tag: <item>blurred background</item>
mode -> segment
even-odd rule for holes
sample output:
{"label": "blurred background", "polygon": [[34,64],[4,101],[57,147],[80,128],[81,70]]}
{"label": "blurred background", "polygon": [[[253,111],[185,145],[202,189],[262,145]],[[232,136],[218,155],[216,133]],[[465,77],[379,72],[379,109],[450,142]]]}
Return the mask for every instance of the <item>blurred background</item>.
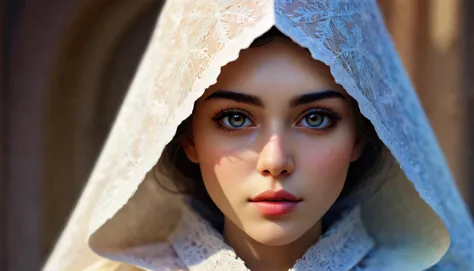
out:
{"label": "blurred background", "polygon": [[[161,7],[161,0],[3,0],[0,7],[2,43],[0,53],[1,66],[0,127],[0,270],[12,271],[23,270],[39,270],[50,252],[83,188],[140,59]],[[474,169],[469,166],[474,164],[474,90],[472,86],[474,77],[474,0],[379,0],[388,27],[417,91],[458,185],[468,205],[474,211],[474,183]]]}

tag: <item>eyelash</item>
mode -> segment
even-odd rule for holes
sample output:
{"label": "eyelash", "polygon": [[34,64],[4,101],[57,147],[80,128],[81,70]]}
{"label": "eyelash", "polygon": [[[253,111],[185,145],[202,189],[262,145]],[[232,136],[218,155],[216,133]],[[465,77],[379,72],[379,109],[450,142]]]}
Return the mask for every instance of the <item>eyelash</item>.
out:
{"label": "eyelash", "polygon": [[[313,109],[307,110],[302,114],[298,118],[297,124],[303,121],[305,117],[312,113],[318,114],[329,119],[330,124],[323,128],[314,128],[303,126],[304,128],[308,128],[312,130],[321,131],[325,131],[330,129],[334,127],[341,118],[339,114],[329,109],[325,108],[315,108]],[[251,115],[247,111],[238,109],[222,109],[211,119],[215,121],[218,128],[219,129],[226,132],[234,132],[242,129],[238,128],[230,128],[222,123],[222,122],[225,117],[229,117],[235,114],[241,115],[253,124],[253,122],[249,115]],[[295,125],[300,127],[303,125]]]}
{"label": "eyelash", "polygon": [[[327,117],[329,122],[330,122],[326,127],[322,128],[314,128],[303,126],[304,128],[308,128],[312,130],[319,131],[325,131],[329,130],[335,126],[340,119],[341,121],[341,116],[335,112],[329,109],[319,107],[321,108],[316,108],[307,110],[302,113],[298,119],[298,124],[307,116],[313,113],[320,115],[323,117]],[[302,125],[298,125],[296,126],[300,126]]]}
{"label": "eyelash", "polygon": [[247,119],[253,124],[253,122],[249,116],[250,115],[247,111],[236,109],[221,109],[212,119],[216,124],[218,129],[227,132],[233,132],[241,129],[237,128],[230,128],[223,124],[222,123],[222,122],[225,117],[229,117],[233,114],[238,114],[243,116]]}

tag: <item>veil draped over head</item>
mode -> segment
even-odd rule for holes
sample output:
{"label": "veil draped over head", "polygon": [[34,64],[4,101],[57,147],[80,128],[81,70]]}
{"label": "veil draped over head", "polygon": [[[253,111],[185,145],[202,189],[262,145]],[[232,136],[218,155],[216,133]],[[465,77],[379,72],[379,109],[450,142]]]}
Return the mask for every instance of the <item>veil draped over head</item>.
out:
{"label": "veil draped over head", "polygon": [[183,211],[183,195],[169,193],[157,184],[155,178],[170,187],[174,184],[155,167],[165,146],[173,137],[179,124],[192,113],[194,103],[210,85],[214,84],[223,66],[238,58],[239,52],[247,47],[257,38],[274,26],[297,43],[310,51],[313,58],[328,65],[334,78],[357,102],[363,115],[373,123],[378,135],[390,151],[390,159],[395,158],[390,169],[380,176],[382,185],[370,193],[359,196],[362,217],[368,232],[376,241],[375,261],[369,263],[380,270],[474,270],[474,227],[470,216],[457,190],[427,119],[393,45],[374,0],[172,0],[165,3],[155,30],[108,139],[80,200],[68,224],[44,270],[99,270],[106,262],[104,258],[120,261],[140,250],[148,252],[127,261],[154,271],[150,262],[157,258],[164,264],[174,260],[155,244],[166,244],[179,221]]}

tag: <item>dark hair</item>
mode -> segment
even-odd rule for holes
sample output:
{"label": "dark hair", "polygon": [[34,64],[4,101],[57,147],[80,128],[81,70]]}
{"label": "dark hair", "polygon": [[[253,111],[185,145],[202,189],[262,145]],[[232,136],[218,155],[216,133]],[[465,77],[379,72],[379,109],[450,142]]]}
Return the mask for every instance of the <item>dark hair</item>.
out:
{"label": "dark hair", "polygon": [[[176,193],[183,193],[189,195],[195,200],[199,201],[212,211],[219,211],[206,191],[202,178],[199,165],[190,161],[186,155],[182,146],[183,141],[189,131],[192,115],[180,124],[174,137],[167,145],[164,150],[160,159],[159,168],[169,178],[175,181],[178,191],[169,191]],[[343,189],[339,198],[343,198],[364,184],[364,180],[367,180],[376,170],[378,166],[383,147],[383,143],[379,139],[371,122],[360,113],[357,102],[353,99],[353,105],[356,116],[357,127],[359,136],[364,139],[366,143],[359,159],[350,164],[345,184]],[[291,40],[275,28],[273,28],[254,41],[250,47],[260,46],[271,41],[275,38],[281,38]]]}

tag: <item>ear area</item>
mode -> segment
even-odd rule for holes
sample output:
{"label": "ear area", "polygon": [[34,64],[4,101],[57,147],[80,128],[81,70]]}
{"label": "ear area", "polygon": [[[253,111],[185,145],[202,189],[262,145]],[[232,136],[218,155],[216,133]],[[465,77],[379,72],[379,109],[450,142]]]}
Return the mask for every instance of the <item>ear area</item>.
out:
{"label": "ear area", "polygon": [[182,144],[184,151],[186,154],[189,160],[194,163],[199,163],[198,159],[197,152],[192,135],[187,135],[183,140]]}
{"label": "ear area", "polygon": [[357,161],[360,157],[367,143],[367,139],[364,137],[362,138],[358,138],[354,143],[353,151],[351,155],[351,162]]}

